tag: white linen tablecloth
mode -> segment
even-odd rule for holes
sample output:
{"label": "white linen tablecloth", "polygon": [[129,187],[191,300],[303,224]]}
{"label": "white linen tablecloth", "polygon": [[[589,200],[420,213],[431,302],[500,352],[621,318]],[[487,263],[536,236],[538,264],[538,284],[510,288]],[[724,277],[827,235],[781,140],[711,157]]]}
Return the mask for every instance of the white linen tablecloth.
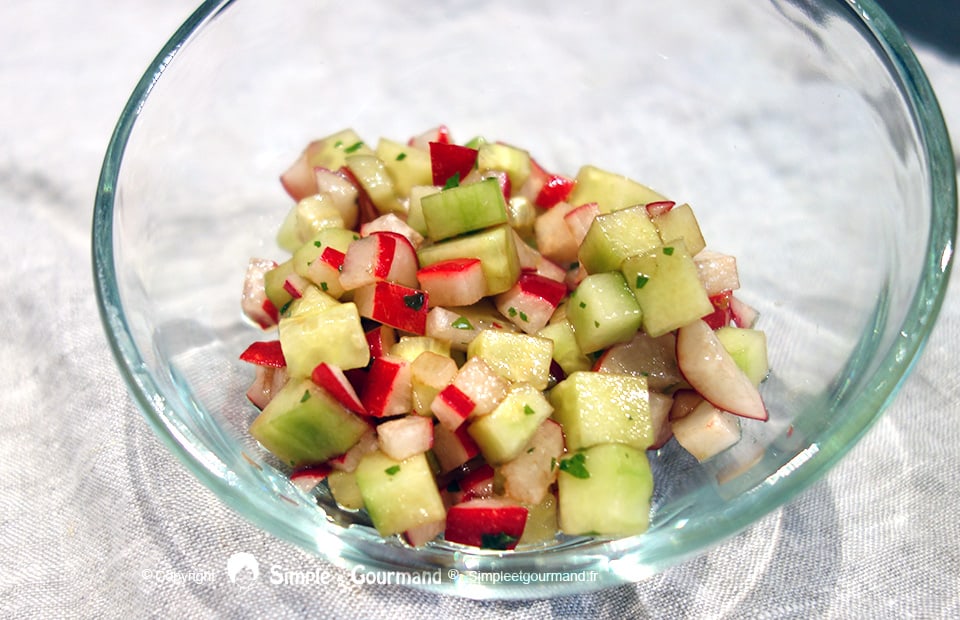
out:
{"label": "white linen tablecloth", "polygon": [[[85,2],[7,0],[0,7],[0,203],[4,221],[0,246],[0,404],[0,618],[135,617],[528,618],[532,617],[729,618],[831,618],[960,617],[960,426],[956,417],[960,408],[960,290],[953,286],[923,357],[890,410],[838,467],[797,499],[708,554],[641,583],[583,596],[521,602],[480,602],[439,596],[395,586],[357,584],[350,574],[263,533],[225,507],[170,454],[147,426],[117,373],[98,319],[91,277],[89,231],[97,175],[110,132],[131,89],[159,47],[195,7],[191,0],[146,1],[92,0]],[[949,124],[960,128],[960,58],[917,41],[917,52],[939,96]],[[227,579],[226,560],[240,551],[255,555],[264,574],[254,588],[238,588]],[[334,585],[275,584],[266,576],[285,573],[327,575]]]}

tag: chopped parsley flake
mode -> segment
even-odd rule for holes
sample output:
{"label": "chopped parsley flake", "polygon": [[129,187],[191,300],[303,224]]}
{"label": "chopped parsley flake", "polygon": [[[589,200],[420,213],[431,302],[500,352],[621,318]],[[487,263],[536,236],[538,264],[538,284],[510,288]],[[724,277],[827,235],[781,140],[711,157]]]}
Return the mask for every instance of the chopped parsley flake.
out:
{"label": "chopped parsley flake", "polygon": [[649,280],[647,276],[642,275],[638,275],[636,279],[635,288],[640,289],[646,285]]}
{"label": "chopped parsley flake", "polygon": [[319,248],[323,246],[323,242],[321,241],[315,240],[313,243],[314,246]]}
{"label": "chopped parsley flake", "polygon": [[582,453],[578,453],[571,457],[560,461],[559,466],[560,470],[565,472],[577,478],[586,479],[591,476],[585,466],[585,455]]}
{"label": "chopped parsley flake", "polygon": [[525,404],[523,410],[524,414],[527,415],[532,415],[536,412],[535,411],[529,404]]}
{"label": "chopped parsley flake", "polygon": [[670,246],[668,246],[663,248],[663,253],[668,256],[673,254],[674,252],[674,248]]}
{"label": "chopped parsley flake", "polygon": [[597,328],[599,328],[600,324],[600,322],[595,320],[594,322],[594,326]]}
{"label": "chopped parsley flake", "polygon": [[444,185],[443,189],[449,189],[457,187],[460,185],[460,173],[456,172],[454,175],[447,179]]}
{"label": "chopped parsley flake", "polygon": [[517,316],[517,311],[515,308],[511,307],[509,308],[508,309],[508,316],[513,317]]}
{"label": "chopped parsley flake", "polygon": [[346,153],[353,153],[357,151],[362,148],[364,144],[361,140],[344,149]]}
{"label": "chopped parsley flake", "polygon": [[344,145],[343,144],[342,140],[337,140],[334,145],[335,148],[340,148]]}
{"label": "chopped parsley flake", "polygon": [[528,317],[523,311],[519,312],[519,315],[522,321],[528,321]]}
{"label": "chopped parsley flake", "polygon": [[581,301],[580,303],[579,301],[579,307],[582,308],[586,308],[587,305],[586,302]]}
{"label": "chopped parsley flake", "polygon": [[506,550],[519,539],[516,537],[509,535],[504,532],[498,532],[500,533],[490,534],[484,533],[481,537],[481,548],[497,550]]}
{"label": "chopped parsley flake", "polygon": [[408,155],[404,152],[400,152],[396,157],[396,161],[403,161],[407,156]]}
{"label": "chopped parsley flake", "polygon": [[320,283],[321,289],[323,292],[327,292],[328,290],[328,286],[327,282],[323,281]]}
{"label": "chopped parsley flake", "polygon": [[556,458],[551,456],[550,471],[552,471],[556,468],[557,464]]}
{"label": "chopped parsley flake", "polygon": [[466,317],[461,316],[452,322],[451,326],[457,329],[466,330],[471,330],[475,328]]}
{"label": "chopped parsley flake", "polygon": [[411,309],[411,310],[418,311],[422,309],[426,301],[425,296],[423,292],[418,292],[403,296],[404,305]]}
{"label": "chopped parsley flake", "polygon": [[279,312],[282,316],[287,314],[290,307],[293,302],[292,298],[291,300],[286,303],[280,308]]}
{"label": "chopped parsley flake", "polygon": [[527,454],[531,454],[533,453],[535,448],[533,447],[529,447],[526,452]]}
{"label": "chopped parsley flake", "polygon": [[400,471],[400,465],[394,465],[390,467],[389,467],[384,470],[385,473],[391,476],[395,475],[396,474]]}
{"label": "chopped parsley flake", "polygon": [[303,403],[310,399],[311,395],[309,390],[305,390],[300,400],[300,403]]}

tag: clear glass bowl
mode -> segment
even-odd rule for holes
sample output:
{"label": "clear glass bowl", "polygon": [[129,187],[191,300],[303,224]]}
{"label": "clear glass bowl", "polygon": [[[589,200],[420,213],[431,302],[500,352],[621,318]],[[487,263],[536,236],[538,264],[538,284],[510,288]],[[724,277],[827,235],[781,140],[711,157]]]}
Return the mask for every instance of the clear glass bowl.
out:
{"label": "clear glass bowl", "polygon": [[[113,135],[102,170],[93,225],[93,258],[102,319],[120,368],[148,421],[173,452],[225,502],[264,530],[342,565],[394,571],[453,569],[473,576],[422,587],[476,597],[521,598],[591,590],[644,577],[704,551],[794,497],[844,455],[892,400],[930,332],[947,284],[956,225],[955,169],[945,127],[931,88],[901,35],[874,3],[832,0],[688,0],[680,11],[672,0],[579,3],[490,1],[449,3],[225,0],[205,3],[168,42],[137,85]],[[772,373],[762,390],[772,416],[767,424],[744,421],[740,446],[700,466],[670,443],[654,460],[658,478],[651,531],[642,536],[614,541],[579,539],[528,552],[476,554],[438,544],[418,551],[380,537],[294,488],[245,431],[256,412],[243,396],[253,373],[237,356],[259,333],[241,318],[238,295],[249,256],[280,256],[273,235],[290,204],[276,179],[308,140],[351,126],[368,138],[402,138],[443,122],[462,140],[479,133],[525,146],[549,168],[573,174],[583,162],[627,174],[696,209],[710,247],[738,256],[744,300],[759,309],[769,339]],[[526,583],[502,580],[506,573],[527,574]]]}

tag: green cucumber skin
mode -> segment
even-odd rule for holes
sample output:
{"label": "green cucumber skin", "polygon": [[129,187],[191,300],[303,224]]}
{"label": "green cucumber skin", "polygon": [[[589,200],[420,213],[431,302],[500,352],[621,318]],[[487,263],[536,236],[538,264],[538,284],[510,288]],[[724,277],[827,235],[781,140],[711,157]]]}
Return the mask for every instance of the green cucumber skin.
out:
{"label": "green cucumber skin", "polygon": [[598,215],[590,227],[579,248],[578,255],[580,262],[589,273],[596,273],[619,270],[622,263],[626,258],[644,252],[661,245],[661,240],[656,228],[648,216],[644,206],[623,209],[607,214]]}
{"label": "green cucumber skin", "polygon": [[429,237],[438,241],[482,229],[507,223],[507,211],[503,194],[496,179],[491,178],[479,182],[450,188],[425,196],[421,200],[421,209]]}
{"label": "green cucumber skin", "polygon": [[347,410],[324,391],[306,379],[293,379],[282,388],[253,422],[249,431],[265,448],[289,466],[293,467],[321,463],[350,449],[368,428],[367,423]]}
{"label": "green cucumber skin", "polygon": [[319,363],[324,362],[335,365],[344,370],[365,367],[369,361],[369,348],[356,305],[351,302],[337,304],[324,310],[308,312],[281,319],[279,323],[279,337],[289,373],[293,377],[308,377]]}

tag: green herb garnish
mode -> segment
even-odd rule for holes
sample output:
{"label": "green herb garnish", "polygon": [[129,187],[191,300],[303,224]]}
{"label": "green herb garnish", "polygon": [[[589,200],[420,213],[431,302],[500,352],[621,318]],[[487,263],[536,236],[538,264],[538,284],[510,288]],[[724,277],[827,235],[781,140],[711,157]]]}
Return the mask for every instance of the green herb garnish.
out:
{"label": "green herb garnish", "polygon": [[425,296],[423,292],[416,292],[402,297],[405,305],[412,310],[417,311],[422,309],[426,301]]}
{"label": "green herb garnish", "polygon": [[483,533],[481,537],[481,548],[497,550],[506,550],[519,539],[502,532],[494,534]]}
{"label": "green herb garnish", "polygon": [[400,465],[394,465],[390,467],[389,467],[384,470],[385,473],[391,476],[395,475],[396,474],[400,471]]}
{"label": "green herb garnish", "polygon": [[522,321],[528,321],[528,317],[523,311],[519,312],[519,315]]}
{"label": "green herb garnish", "polygon": [[640,289],[646,285],[649,280],[647,276],[642,275],[638,275],[636,279],[635,288]]}
{"label": "green herb garnish", "polygon": [[668,256],[673,254],[674,252],[674,248],[670,246],[668,246],[663,248],[663,253]]}
{"label": "green herb garnish", "polygon": [[362,141],[358,141],[345,149],[345,153],[353,153],[357,151],[365,145]]}
{"label": "green herb garnish", "polygon": [[323,281],[320,283],[321,289],[323,292],[327,292],[329,287],[326,281]]}
{"label": "green herb garnish", "polygon": [[396,157],[396,161],[403,161],[407,156],[408,155],[404,152],[400,152]]}
{"label": "green herb garnish", "polygon": [[466,330],[471,330],[475,328],[466,317],[461,316],[451,323],[451,326],[457,329]]}
{"label": "green herb garnish", "polygon": [[456,172],[453,176],[449,177],[445,183],[443,189],[449,189],[457,187],[460,185],[460,173]]}
{"label": "green herb garnish", "polygon": [[311,395],[309,390],[305,390],[300,400],[300,404],[305,402],[311,398]]}
{"label": "green herb garnish", "polygon": [[565,472],[577,478],[586,479],[590,477],[590,475],[585,465],[586,456],[582,453],[578,453],[571,457],[560,461],[559,466],[560,470]]}
{"label": "green herb garnish", "polygon": [[529,404],[525,404],[523,410],[524,414],[527,415],[532,415],[536,412],[535,411]]}

